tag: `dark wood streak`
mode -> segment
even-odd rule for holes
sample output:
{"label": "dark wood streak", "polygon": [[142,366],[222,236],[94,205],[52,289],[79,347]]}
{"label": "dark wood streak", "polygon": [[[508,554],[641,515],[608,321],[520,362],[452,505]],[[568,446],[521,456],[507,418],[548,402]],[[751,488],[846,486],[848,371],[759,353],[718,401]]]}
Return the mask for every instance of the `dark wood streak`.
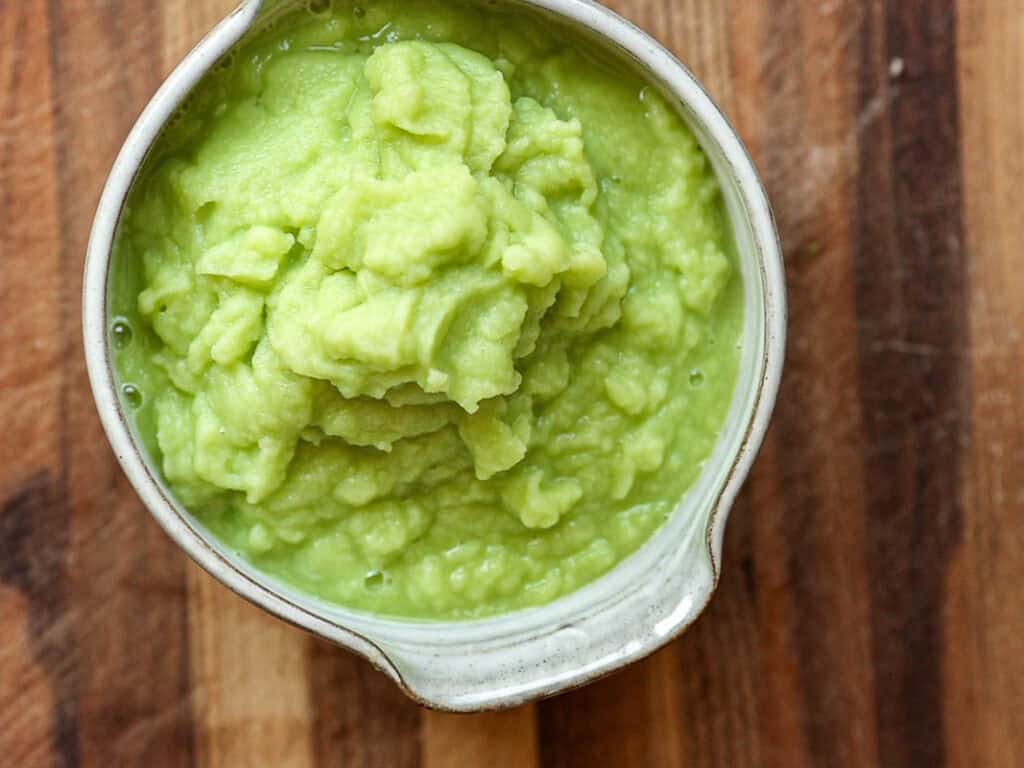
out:
{"label": "dark wood streak", "polygon": [[312,726],[315,764],[321,768],[333,768],[338,765],[354,768],[416,768],[421,765],[420,714],[418,705],[409,700],[391,680],[373,668],[362,658],[318,640],[311,639],[308,653],[309,673],[309,692],[314,719]]}
{"label": "dark wood streak", "polygon": [[646,660],[595,683],[540,703],[537,709],[540,765],[546,768],[560,768],[564,766],[620,766],[630,765],[655,766],[655,745],[647,736],[652,717],[649,705],[651,696],[649,668],[650,660]]}
{"label": "dark wood streak", "polygon": [[[963,250],[954,10],[951,3],[926,0],[890,0],[874,4],[863,41],[862,106],[867,111],[886,105],[887,117],[870,125],[861,136],[856,247],[859,375],[865,425],[871,448],[864,456],[866,493],[871,520],[868,528],[879,757],[881,764],[943,766],[946,762],[943,731],[943,616],[946,564],[961,537],[961,448],[969,431],[969,369],[965,355],[967,290]],[[895,57],[902,58],[904,71],[888,68]]]}
{"label": "dark wood streak", "polygon": [[15,493],[3,503],[0,513],[0,582],[20,591],[28,602],[28,632],[34,658],[47,673],[54,703],[50,728],[53,755],[58,766],[70,768],[79,764],[76,656],[69,618],[69,598],[67,586],[68,528],[68,510],[47,472],[41,471],[32,477]]}

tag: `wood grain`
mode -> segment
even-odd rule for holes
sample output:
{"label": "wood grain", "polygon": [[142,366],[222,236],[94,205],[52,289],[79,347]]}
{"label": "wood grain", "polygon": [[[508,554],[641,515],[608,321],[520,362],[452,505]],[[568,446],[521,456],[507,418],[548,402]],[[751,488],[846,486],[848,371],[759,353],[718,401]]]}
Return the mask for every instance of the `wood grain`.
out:
{"label": "wood grain", "polygon": [[616,0],[609,4],[656,35],[696,72],[733,119],[761,170],[775,208],[787,259],[791,314],[787,369],[773,430],[729,525],[722,587],[703,619],[680,640],[619,674],[562,697],[503,713],[458,717],[423,711],[361,660],[285,626],[243,602],[189,564],[150,520],[123,478],[104,440],[84,377],[78,299],[86,238],[102,181],[132,120],[176,60],[233,4],[233,0],[26,0],[0,3],[0,409],[6,439],[0,442],[0,765],[291,766],[560,768],[564,766],[1024,766],[1024,400],[1024,280],[1019,200],[1024,171],[1024,0]]}
{"label": "wood grain", "polygon": [[[963,513],[960,495],[962,443],[969,435],[969,366],[963,364],[966,341],[966,304],[955,47],[955,9],[935,3],[904,3],[871,10],[865,56],[867,92],[889,91],[887,117],[865,135],[860,154],[863,171],[859,178],[858,308],[874,320],[858,328],[860,378],[867,442],[875,448],[864,458],[868,474],[875,480],[867,487],[869,508],[888,511],[869,530],[868,567],[870,572],[879,731],[879,758],[886,764],[943,765],[946,761],[942,714],[945,634],[942,622],[946,568],[961,539]],[[896,56],[906,61],[900,79],[886,86]]]}
{"label": "wood grain", "polygon": [[[187,608],[183,561],[165,536],[146,520],[104,442],[85,380],[78,311],[82,260],[97,195],[128,120],[160,82],[163,66],[154,55],[161,22],[156,4],[102,4],[74,1],[47,3],[45,23],[51,64],[53,131],[56,147],[57,212],[59,291],[48,299],[60,310],[61,328],[51,343],[58,344],[62,380],[59,407],[58,499],[67,509],[69,545],[66,579],[71,601],[72,653],[77,657],[72,679],[78,731],[54,744],[64,758],[73,755],[86,764],[135,761],[189,762],[194,756],[187,643]],[[102,51],[102,55],[81,55],[81,51]]]}
{"label": "wood grain", "polygon": [[66,579],[68,506],[64,501],[59,457],[61,453],[61,404],[64,379],[61,368],[62,311],[54,299],[61,292],[56,168],[49,47],[45,6],[25,3],[0,13],[0,316],[0,407],[6,436],[0,443],[0,744],[0,751],[17,765],[67,764],[77,760],[77,707]]}
{"label": "wood grain", "polygon": [[303,636],[240,599],[193,565],[189,572],[191,682],[194,694],[193,712],[200,764],[217,768],[266,764],[285,768],[308,765],[313,754],[313,738],[308,726],[314,715],[307,692],[308,670]]}
{"label": "wood grain", "polygon": [[961,109],[959,119],[962,152],[969,343],[959,364],[970,370],[970,402],[963,417],[971,421],[969,440],[956,440],[963,460],[961,489],[962,541],[952,559],[944,586],[949,597],[943,617],[947,633],[947,651],[942,661],[948,702],[943,714],[949,760],[956,765],[1024,765],[1024,633],[1020,632],[1024,609],[1019,588],[1024,567],[1024,402],[1024,315],[1019,192],[1024,176],[1020,147],[1024,144],[1024,100],[1020,99],[1024,72],[1024,13],[1018,4],[1002,1],[979,6],[962,0],[958,4],[958,72]]}

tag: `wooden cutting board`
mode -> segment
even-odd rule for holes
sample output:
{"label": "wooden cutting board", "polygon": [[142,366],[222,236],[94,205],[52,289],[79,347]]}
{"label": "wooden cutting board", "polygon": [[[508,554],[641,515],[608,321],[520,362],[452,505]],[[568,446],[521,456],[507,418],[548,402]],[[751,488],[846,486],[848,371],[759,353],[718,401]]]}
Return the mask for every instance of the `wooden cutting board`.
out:
{"label": "wooden cutting board", "polygon": [[788,262],[791,316],[788,366],[773,429],[729,526],[722,587],[708,612],[686,636],[646,661],[578,692],[506,713],[464,717],[424,712],[362,661],[284,626],[238,599],[187,562],[145,513],[123,477],[103,437],[86,382],[78,321],[83,253],[98,192],[129,125],[172,65],[233,3],[228,0],[0,0],[0,614],[0,765],[512,767],[611,766],[1024,766],[1024,237],[1021,233],[1024,129],[1024,0],[620,0],[615,7],[665,42],[700,76],[747,140],[774,201]]}

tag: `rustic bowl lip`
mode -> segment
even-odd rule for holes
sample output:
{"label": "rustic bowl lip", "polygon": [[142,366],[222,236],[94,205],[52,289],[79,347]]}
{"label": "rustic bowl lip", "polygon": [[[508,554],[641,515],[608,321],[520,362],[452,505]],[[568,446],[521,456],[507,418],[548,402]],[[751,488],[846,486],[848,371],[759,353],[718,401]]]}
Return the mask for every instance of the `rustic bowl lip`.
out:
{"label": "rustic bowl lip", "polygon": [[[295,626],[359,653],[395,680],[411,698],[428,707],[465,710],[422,695],[410,685],[382,647],[371,638],[290,599],[268,579],[256,580],[226,558],[182,515],[158,474],[151,467],[120,404],[108,332],[109,277],[115,234],[128,193],[154,141],[178,105],[216,61],[250,29],[263,8],[279,0],[245,0],[197,44],[163,83],[131,130],[111,170],[98,205],[87,250],[83,288],[83,338],[89,380],[104,430],[123,470],[150,513],[178,545],[205,570],[236,593]],[[686,108],[720,150],[737,186],[744,213],[748,216],[759,268],[763,308],[763,355],[749,420],[739,445],[730,459],[726,478],[714,498],[704,534],[713,582],[698,605],[669,631],[652,639],[636,652],[619,658],[616,662],[521,696],[495,697],[471,707],[475,710],[510,706],[584,685],[657,650],[690,626],[711,599],[719,581],[722,543],[730,509],[763,441],[777,397],[783,367],[786,330],[786,292],[783,261],[775,222],[765,189],[740,138],[698,80],[676,57],[642,30],[609,9],[589,0],[506,0],[510,3],[555,14],[566,22],[580,26],[630,57]],[[438,622],[439,626],[482,625],[507,616],[468,622]]]}

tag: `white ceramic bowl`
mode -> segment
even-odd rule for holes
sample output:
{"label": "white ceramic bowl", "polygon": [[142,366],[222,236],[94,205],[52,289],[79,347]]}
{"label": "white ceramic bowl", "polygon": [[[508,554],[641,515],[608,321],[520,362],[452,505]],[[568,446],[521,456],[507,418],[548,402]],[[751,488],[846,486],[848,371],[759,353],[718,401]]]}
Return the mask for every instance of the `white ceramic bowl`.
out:
{"label": "white ceramic bowl", "polygon": [[776,396],[782,368],[785,330],[785,289],[782,260],[769,203],[751,161],[735,132],[697,81],[669,52],[640,30],[607,9],[588,0],[505,0],[557,18],[634,62],[680,111],[697,135],[720,180],[734,232],[745,289],[745,322],[740,376],[725,428],[701,475],[664,526],[641,549],[599,580],[546,606],[477,621],[429,622],[378,617],[318,601],[255,569],[220,544],[173,497],[149,461],[120,402],[111,357],[108,298],[112,244],[124,201],[151,145],[175,109],[212,65],[264,17],[286,7],[290,0],[247,0],[199,43],[167,79],[137,121],[116,160],[98,206],[87,253],[83,302],[84,343],[91,386],[104,427],[123,470],[154,517],[178,544],[206,570],[237,593],[286,621],[364,656],[421,703],[437,708],[464,711],[510,706],[586,683],[652,652],[686,629],[704,608],[717,585],[723,537],[728,512],[762,442]]}

